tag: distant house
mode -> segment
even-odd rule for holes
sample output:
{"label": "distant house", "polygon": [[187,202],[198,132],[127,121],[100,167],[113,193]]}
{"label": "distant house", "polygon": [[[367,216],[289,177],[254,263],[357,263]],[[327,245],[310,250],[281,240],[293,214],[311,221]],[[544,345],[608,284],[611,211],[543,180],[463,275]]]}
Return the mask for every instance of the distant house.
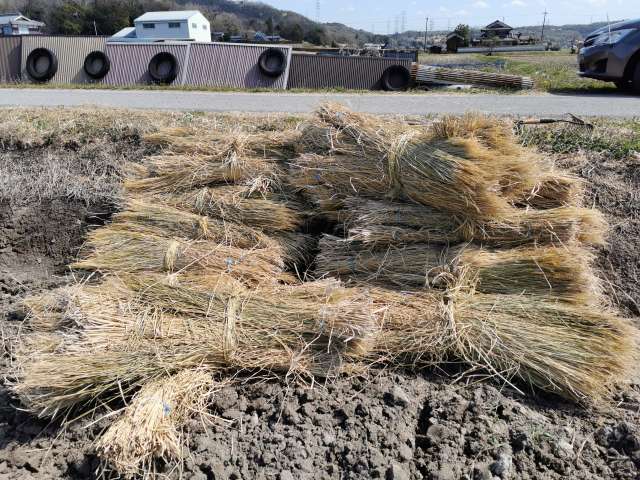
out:
{"label": "distant house", "polygon": [[34,35],[41,34],[45,24],[41,22],[29,19],[20,13],[9,13],[0,15],[0,35],[3,36],[30,35]]}
{"label": "distant house", "polygon": [[257,42],[266,43],[278,43],[283,39],[278,35],[268,35],[262,32],[258,31],[259,32],[256,32],[254,36],[254,40]]}
{"label": "distant house", "polygon": [[128,27],[116,33],[109,41],[119,42],[136,41],[152,41],[175,40],[203,42],[211,42],[210,23],[200,12],[195,11],[180,11],[148,12],[134,20],[134,27]]}
{"label": "distant house", "polygon": [[501,21],[497,20],[492,23],[481,29],[481,38],[496,38],[504,39],[510,37],[514,28]]}
{"label": "distant house", "polygon": [[446,42],[447,52],[456,53],[458,49],[465,46],[465,38],[456,32],[452,32],[446,36]]}

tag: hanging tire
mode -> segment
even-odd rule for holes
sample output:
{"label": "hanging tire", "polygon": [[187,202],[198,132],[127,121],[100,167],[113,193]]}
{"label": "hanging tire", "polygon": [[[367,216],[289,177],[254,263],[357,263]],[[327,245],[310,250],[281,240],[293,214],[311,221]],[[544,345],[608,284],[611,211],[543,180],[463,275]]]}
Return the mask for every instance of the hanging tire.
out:
{"label": "hanging tire", "polygon": [[283,49],[269,48],[260,54],[258,61],[258,67],[264,75],[275,78],[280,76],[285,72],[287,65],[287,57]]}
{"label": "hanging tire", "polygon": [[382,76],[381,81],[382,88],[387,91],[405,91],[409,88],[411,80],[411,75],[409,70],[403,66],[399,65],[392,65],[385,70]]}
{"label": "hanging tire", "polygon": [[153,82],[160,84],[170,84],[176,79],[178,70],[177,61],[174,55],[168,52],[160,52],[151,59],[148,66],[148,72]]}
{"label": "hanging tire", "polygon": [[41,82],[45,82],[51,80],[58,70],[58,60],[55,54],[51,51],[45,48],[37,48],[32,51],[29,54],[26,61],[26,69],[28,74],[34,81]]}
{"label": "hanging tire", "polygon": [[86,56],[83,67],[85,72],[90,78],[98,80],[104,78],[110,69],[110,60],[104,52],[100,51],[93,51]]}

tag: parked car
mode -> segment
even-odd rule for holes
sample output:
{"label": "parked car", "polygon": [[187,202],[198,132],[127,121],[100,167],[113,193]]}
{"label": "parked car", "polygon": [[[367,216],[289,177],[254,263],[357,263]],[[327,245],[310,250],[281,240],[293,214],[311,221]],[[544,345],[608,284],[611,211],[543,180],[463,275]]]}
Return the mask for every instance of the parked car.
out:
{"label": "parked car", "polygon": [[632,90],[640,94],[640,19],[616,23],[602,28],[588,35],[584,42],[584,46],[580,49],[578,57],[579,63],[579,75],[581,76],[615,83],[621,89]]}

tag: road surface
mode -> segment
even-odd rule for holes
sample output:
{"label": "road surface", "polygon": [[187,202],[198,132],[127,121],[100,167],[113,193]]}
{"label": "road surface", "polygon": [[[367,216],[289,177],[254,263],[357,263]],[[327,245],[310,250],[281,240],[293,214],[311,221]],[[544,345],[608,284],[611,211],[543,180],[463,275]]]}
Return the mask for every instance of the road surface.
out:
{"label": "road surface", "polygon": [[520,116],[561,116],[570,113],[580,116],[640,117],[640,96],[626,96],[615,93],[607,94],[558,95],[544,94],[518,95],[482,94],[388,94],[384,93],[352,94],[321,93],[315,94],[174,91],[74,89],[21,89],[0,88],[0,106],[66,107],[87,106],[195,111],[230,112],[277,112],[300,113],[310,112],[320,103],[326,101],[336,101],[344,104],[355,110],[372,113],[418,115],[444,113],[458,114],[471,111],[495,114],[508,114]]}

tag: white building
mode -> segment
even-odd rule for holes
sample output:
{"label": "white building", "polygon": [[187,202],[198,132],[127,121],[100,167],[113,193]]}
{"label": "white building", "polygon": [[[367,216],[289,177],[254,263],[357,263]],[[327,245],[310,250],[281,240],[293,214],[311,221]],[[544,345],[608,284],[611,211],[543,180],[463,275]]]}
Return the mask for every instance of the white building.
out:
{"label": "white building", "polygon": [[135,36],[131,29],[125,29],[113,36],[113,41],[130,41],[134,40],[139,41],[180,40],[186,41],[211,42],[210,23],[200,12],[195,11],[178,11],[148,12],[139,17],[134,20]]}
{"label": "white building", "polygon": [[38,34],[42,33],[42,30],[45,25],[44,23],[32,20],[24,16],[20,13],[9,13],[7,14],[0,14],[0,36],[6,36],[25,35]]}

